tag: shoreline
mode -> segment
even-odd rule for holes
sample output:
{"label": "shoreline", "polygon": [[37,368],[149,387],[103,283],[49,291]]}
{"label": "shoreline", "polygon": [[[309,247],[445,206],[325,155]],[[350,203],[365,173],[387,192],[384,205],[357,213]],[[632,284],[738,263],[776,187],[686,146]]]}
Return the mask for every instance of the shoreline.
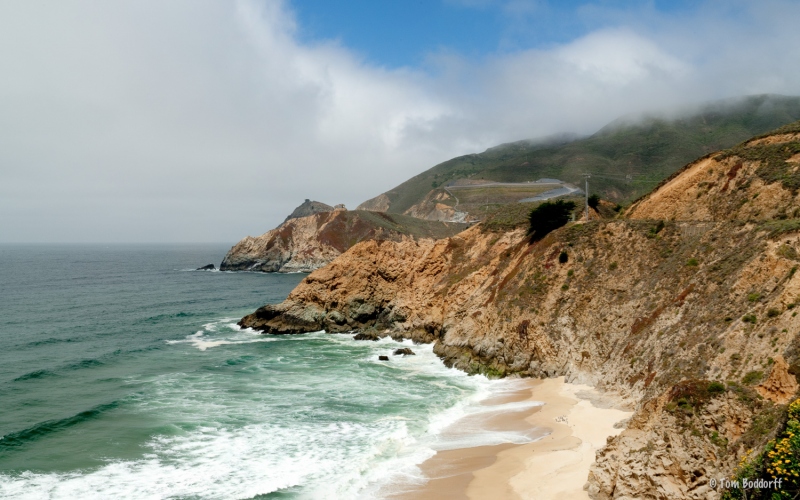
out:
{"label": "shoreline", "polygon": [[394,500],[431,499],[443,498],[473,500],[493,498],[524,499],[590,498],[584,488],[596,450],[606,445],[606,437],[621,433],[625,426],[614,427],[615,424],[630,417],[632,412],[612,408],[611,398],[603,395],[590,386],[566,383],[563,377],[549,379],[533,379],[511,394],[488,398],[484,403],[489,406],[518,402],[543,402],[543,405],[518,411],[490,414],[483,419],[484,426],[494,431],[526,431],[534,441],[524,444],[504,444],[438,451],[434,456],[418,466],[427,480],[422,485],[402,485],[386,497]]}

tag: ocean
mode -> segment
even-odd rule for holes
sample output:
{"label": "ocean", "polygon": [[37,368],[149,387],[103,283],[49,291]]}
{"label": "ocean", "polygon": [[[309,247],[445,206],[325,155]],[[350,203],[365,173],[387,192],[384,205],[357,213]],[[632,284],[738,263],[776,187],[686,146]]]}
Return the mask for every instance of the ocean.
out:
{"label": "ocean", "polygon": [[[457,432],[443,432],[464,416],[521,408],[483,407],[482,400],[516,389],[514,380],[490,380],[446,368],[432,352],[432,347],[384,339],[378,342],[353,341],[353,334],[314,333],[291,336],[267,336],[237,327],[238,319],[264,304],[281,302],[305,275],[195,271],[204,264],[219,263],[228,245],[4,245],[0,251],[0,498],[62,499],[121,498],[249,499],[253,498],[375,498],[391,490],[391,484],[421,481],[417,465],[441,449],[531,440],[530,434],[461,426]],[[412,347],[416,356],[391,356],[397,347]],[[390,361],[378,361],[378,355],[389,355]]]}

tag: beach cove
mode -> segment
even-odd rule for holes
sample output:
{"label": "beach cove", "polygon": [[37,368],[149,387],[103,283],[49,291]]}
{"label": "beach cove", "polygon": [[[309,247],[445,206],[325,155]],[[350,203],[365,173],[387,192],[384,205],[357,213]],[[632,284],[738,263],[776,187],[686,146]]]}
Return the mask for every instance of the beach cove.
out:
{"label": "beach cove", "polygon": [[[440,498],[473,500],[491,498],[524,499],[590,498],[584,487],[597,450],[606,445],[608,437],[620,434],[633,412],[614,407],[615,399],[609,395],[605,395],[586,385],[566,383],[563,377],[547,379],[522,379],[515,391],[498,397],[487,398],[483,403],[488,406],[506,404],[513,402],[535,401],[541,403],[526,410],[485,414],[486,425],[492,429],[528,432],[534,441],[524,444],[506,444],[446,450],[441,451],[419,466],[424,478],[415,478],[416,484],[395,485],[396,491],[388,496],[394,499],[431,499]],[[443,432],[454,432],[465,422],[459,421]]]}

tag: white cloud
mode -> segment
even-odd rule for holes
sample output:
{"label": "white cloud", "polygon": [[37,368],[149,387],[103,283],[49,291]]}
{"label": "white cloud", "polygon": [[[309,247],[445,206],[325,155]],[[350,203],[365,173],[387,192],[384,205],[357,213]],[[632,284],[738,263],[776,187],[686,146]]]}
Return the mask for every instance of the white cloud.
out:
{"label": "white cloud", "polygon": [[338,42],[298,42],[296,19],[280,0],[226,2],[221,0],[100,2],[84,0],[55,2],[33,1],[0,3],[0,178],[0,241],[230,241],[271,228],[305,198],[353,206],[446,159],[507,141],[567,131],[589,133],[621,114],[732,95],[761,92],[798,93],[800,37],[788,19],[800,13],[795,4],[778,2],[765,4],[751,24],[722,16],[711,7],[692,20],[652,17],[642,26],[613,12],[608,15],[615,27],[599,29],[560,46],[495,55],[476,62],[447,51],[431,54],[424,69],[373,67]]}
{"label": "white cloud", "polygon": [[[191,240],[231,240],[271,228],[305,197],[354,205],[389,180],[396,183],[426,167],[432,159],[429,151],[399,150],[406,127],[422,127],[448,110],[425,90],[422,74],[369,67],[336,44],[303,45],[294,40],[295,21],[280,2],[169,2],[102,3],[74,1],[55,4],[39,2],[0,5],[0,45],[15,48],[0,55],[4,75],[12,76],[0,82],[0,166],[1,240],[168,240],[178,233]],[[156,217],[149,208],[156,204],[166,207]],[[186,209],[174,211],[176,201]],[[136,212],[148,223],[139,224]]]}
{"label": "white cloud", "polygon": [[601,31],[586,36],[553,52],[556,58],[570,66],[576,78],[614,88],[635,85],[640,82],[652,78],[681,78],[689,70],[686,64],[662,50],[651,41],[628,31]]}

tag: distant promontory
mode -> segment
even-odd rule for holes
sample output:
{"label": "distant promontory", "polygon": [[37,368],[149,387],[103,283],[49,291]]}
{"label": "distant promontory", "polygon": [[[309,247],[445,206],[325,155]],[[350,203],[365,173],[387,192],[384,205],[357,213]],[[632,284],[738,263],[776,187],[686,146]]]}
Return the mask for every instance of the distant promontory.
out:
{"label": "distant promontory", "polygon": [[361,210],[347,211],[342,204],[332,207],[323,203],[306,199],[281,225],[257,237],[247,236],[231,248],[220,265],[221,271],[309,272],[324,266],[357,243],[366,240],[388,240],[398,242],[407,239],[439,239],[449,237],[467,228],[468,224],[421,220],[409,216]]}

